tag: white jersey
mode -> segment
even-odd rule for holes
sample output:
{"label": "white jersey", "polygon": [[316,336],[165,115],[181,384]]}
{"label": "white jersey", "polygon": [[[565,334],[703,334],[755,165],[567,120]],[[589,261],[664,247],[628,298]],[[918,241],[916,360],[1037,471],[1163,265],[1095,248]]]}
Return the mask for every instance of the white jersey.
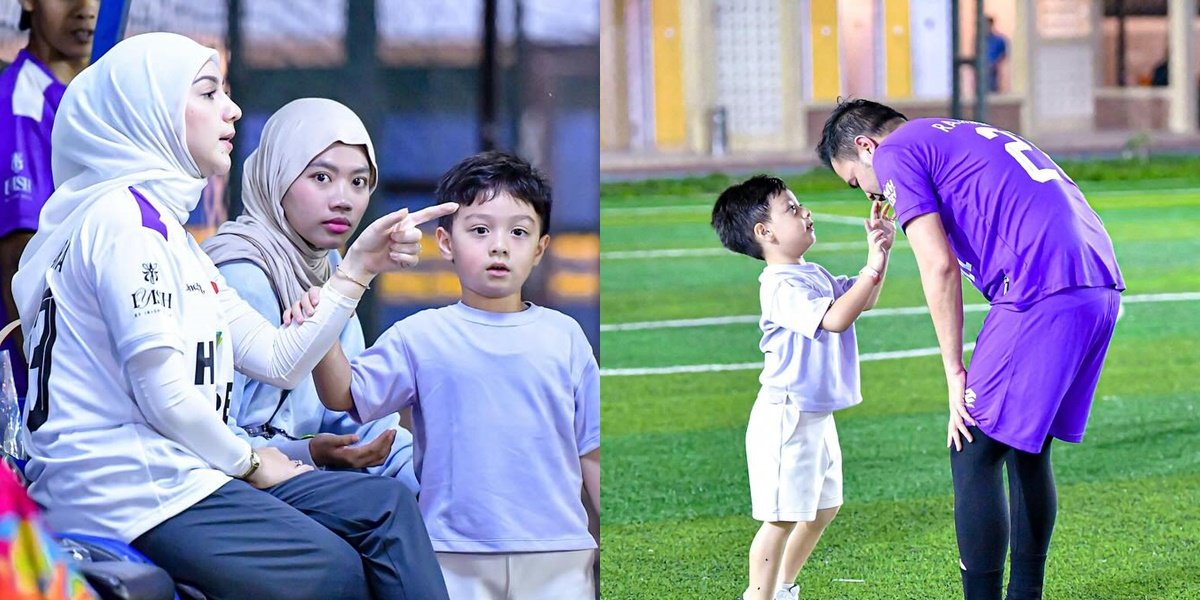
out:
{"label": "white jersey", "polygon": [[131,188],[87,215],[47,274],[49,284],[32,331],[26,333],[30,351],[30,385],[25,411],[28,434],[30,494],[49,510],[48,518],[54,529],[130,540],[203,499],[230,479],[182,445],[163,436],[149,424],[137,404],[123,366],[140,351],[164,346],[182,351],[187,364],[195,364],[195,386],[213,401],[212,409],[225,418],[233,380],[233,350],[219,295],[236,298],[201,248],[172,215]]}
{"label": "white jersey", "polygon": [[818,264],[807,262],[802,264],[767,265],[760,276],[761,337],[760,348],[764,355],[764,367],[760,377],[760,397],[771,403],[780,403],[789,395],[803,411],[828,412],[850,407],[862,402],[856,335],[853,323],[842,333],[821,329],[823,318],[833,302],[847,292],[858,277],[834,276]]}

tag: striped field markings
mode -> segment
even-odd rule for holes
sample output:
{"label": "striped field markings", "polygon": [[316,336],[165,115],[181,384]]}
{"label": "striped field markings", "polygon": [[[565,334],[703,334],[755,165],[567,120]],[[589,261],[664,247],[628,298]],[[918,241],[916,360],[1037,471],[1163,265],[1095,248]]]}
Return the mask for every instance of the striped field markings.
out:
{"label": "striped field markings", "polygon": [[[600,376],[635,376],[749,370],[762,369],[762,361],[755,362],[667,366],[669,367],[600,369]],[[736,316],[610,324],[601,324],[601,331],[624,331],[707,326],[740,323],[758,323],[759,315]],[[1130,295],[1122,297],[1122,305],[1129,304],[1192,301],[1200,300],[1200,292],[1170,293]],[[860,361],[866,362],[938,355],[941,350],[936,347],[906,350],[860,354]],[[863,313],[859,318],[904,315],[928,314],[927,307],[922,306],[876,309]],[[990,305],[982,304],[964,305],[964,313],[987,311]],[[974,342],[964,344],[964,351],[971,351],[974,347]]]}
{"label": "striped field markings", "polygon": [[[602,216],[636,216],[660,214],[693,213],[711,214],[712,204],[681,204],[683,205],[601,207],[600,212]],[[1176,187],[1178,188],[1146,189],[1124,189],[1094,190],[1085,192],[1085,197],[1106,197],[1132,195],[1200,195],[1200,190],[1196,187]],[[802,203],[812,203],[818,201],[849,201],[856,196],[846,191],[829,191],[806,194],[800,199]],[[826,216],[819,212],[816,214],[818,222],[825,220],[848,220],[856,218],[833,215]],[[853,224],[858,224],[862,220],[855,220]]]}
{"label": "striped field markings", "polygon": [[[600,260],[626,260],[672,258],[691,258],[721,256],[736,257],[740,255],[724,248],[710,247],[706,248],[662,249],[600,252]],[[865,251],[867,247],[865,240],[860,242],[838,242],[818,243],[812,247],[811,252],[818,254],[823,252],[850,251],[856,250]],[[908,244],[902,241],[896,241],[892,249],[908,248]]]}

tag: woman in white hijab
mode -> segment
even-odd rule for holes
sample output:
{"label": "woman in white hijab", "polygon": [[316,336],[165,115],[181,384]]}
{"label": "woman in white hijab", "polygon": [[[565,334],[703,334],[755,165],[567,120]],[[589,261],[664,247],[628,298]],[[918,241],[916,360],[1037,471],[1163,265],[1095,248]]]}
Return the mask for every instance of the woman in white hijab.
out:
{"label": "woman in white hijab", "polygon": [[126,39],[77,77],[62,99],[52,136],[52,167],[58,187],[43,209],[38,231],[24,253],[13,285],[30,359],[30,389],[25,413],[32,497],[47,508],[50,525],[60,530],[117,538],[131,543],[177,579],[201,589],[209,598],[446,598],[444,584],[411,494],[395,480],[351,472],[315,471],[272,448],[253,449],[223,424],[235,369],[277,386],[291,387],[309,372],[337,337],[371,278],[380,272],[415,265],[422,221],[455,210],[452,204],[409,215],[399,210],[369,225],[321,293],[319,311],[300,326],[278,331],[234,292],[183,227],[209,175],[228,172],[238,107],[225,95],[216,52],[179,35],[156,33]]}
{"label": "woman in white hijab", "polygon": [[[373,147],[367,130],[354,112],[336,101],[320,98],[303,98],[284,105],[266,122],[258,148],[246,159],[243,180],[243,215],[225,224],[202,245],[231,286],[268,321],[281,324],[283,311],[307,290],[324,284],[333,274],[341,258],[336,249],[343,247],[360,223],[378,179]],[[412,465],[412,433],[401,427],[396,413],[360,426],[347,413],[325,410],[308,375],[290,392],[237,373],[228,421],[231,427],[255,447],[272,445],[290,457],[321,468],[365,469],[372,473],[396,478],[415,493],[417,485]],[[340,344],[349,357],[366,348],[359,319],[352,317],[340,334]]]}

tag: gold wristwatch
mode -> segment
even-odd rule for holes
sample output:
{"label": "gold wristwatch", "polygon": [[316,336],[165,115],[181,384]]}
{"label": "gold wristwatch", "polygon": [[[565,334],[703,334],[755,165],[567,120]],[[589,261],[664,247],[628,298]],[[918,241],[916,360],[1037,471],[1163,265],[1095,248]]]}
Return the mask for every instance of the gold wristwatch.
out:
{"label": "gold wristwatch", "polygon": [[238,476],[239,479],[244,480],[248,479],[261,465],[261,460],[257,453],[252,448],[250,455],[250,464],[245,472]]}

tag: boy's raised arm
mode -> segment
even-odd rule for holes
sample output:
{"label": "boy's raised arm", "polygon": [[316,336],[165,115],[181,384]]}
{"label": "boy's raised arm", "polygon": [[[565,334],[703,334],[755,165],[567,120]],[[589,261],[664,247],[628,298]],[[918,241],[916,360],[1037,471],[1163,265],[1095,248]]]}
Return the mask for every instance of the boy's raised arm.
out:
{"label": "boy's raised arm", "polygon": [[870,247],[867,264],[860,272],[860,276],[853,286],[831,304],[821,322],[821,327],[827,331],[842,332],[848,329],[864,310],[873,305],[878,296],[882,275],[886,267],[887,251],[884,249],[886,234],[880,230],[867,227]]}
{"label": "boy's raised arm", "polygon": [[868,235],[873,235],[874,230],[880,231],[882,235],[882,246],[883,254],[881,266],[878,270],[879,274],[878,284],[874,287],[864,310],[871,310],[875,306],[883,286],[883,281],[886,277],[890,249],[893,248],[896,232],[894,219],[889,216],[890,205],[877,201],[872,204],[870,218],[866,224]]}

